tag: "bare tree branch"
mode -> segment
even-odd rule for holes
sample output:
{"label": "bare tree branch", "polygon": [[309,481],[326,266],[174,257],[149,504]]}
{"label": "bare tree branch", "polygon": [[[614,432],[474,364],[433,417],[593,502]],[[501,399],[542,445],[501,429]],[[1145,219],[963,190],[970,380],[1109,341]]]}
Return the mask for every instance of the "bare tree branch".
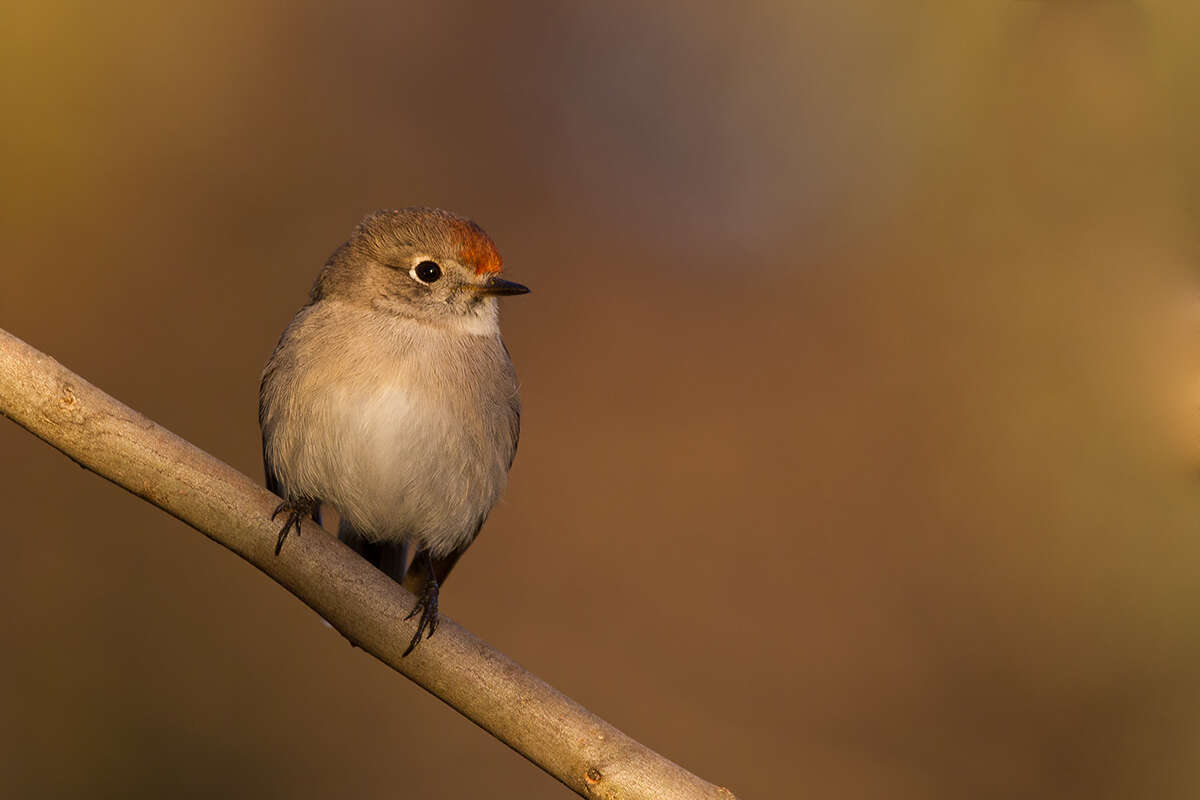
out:
{"label": "bare tree branch", "polygon": [[273,554],[279,524],[268,519],[278,499],[245,476],[124,405],[18,339],[0,329],[0,412],[87,468],[175,516],[253,564],[316,611],[353,642],[433,694],[585,798],[733,798],[729,790],[709,784],[611,726],[443,616],[437,634],[402,661],[400,656],[412,632],[403,620],[415,598],[312,523],[290,538],[280,557]]}

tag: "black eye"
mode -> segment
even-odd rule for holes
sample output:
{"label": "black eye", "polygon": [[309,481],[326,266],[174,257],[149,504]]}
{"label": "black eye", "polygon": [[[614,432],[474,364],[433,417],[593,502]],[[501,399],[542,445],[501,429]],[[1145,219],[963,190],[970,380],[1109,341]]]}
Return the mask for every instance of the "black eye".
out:
{"label": "black eye", "polygon": [[417,279],[424,283],[432,283],[438,280],[442,275],[442,271],[439,265],[433,261],[427,260],[419,263],[415,268],[413,273]]}

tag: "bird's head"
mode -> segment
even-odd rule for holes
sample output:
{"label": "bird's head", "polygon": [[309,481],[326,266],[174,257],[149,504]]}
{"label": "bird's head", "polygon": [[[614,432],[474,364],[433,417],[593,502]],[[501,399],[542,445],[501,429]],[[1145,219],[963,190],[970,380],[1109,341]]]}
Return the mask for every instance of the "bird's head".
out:
{"label": "bird's head", "polygon": [[502,261],[493,241],[475,222],[443,210],[417,207],[374,212],[363,219],[345,244],[330,259],[313,289],[313,300],[340,299],[381,311],[436,323],[457,324],[495,318],[495,297],[528,293],[528,287],[500,278]]}

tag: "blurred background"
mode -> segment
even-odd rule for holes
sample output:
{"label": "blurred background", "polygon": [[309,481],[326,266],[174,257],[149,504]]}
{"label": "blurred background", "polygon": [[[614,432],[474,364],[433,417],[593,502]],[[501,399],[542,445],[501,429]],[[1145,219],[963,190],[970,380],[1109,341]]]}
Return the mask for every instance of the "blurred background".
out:
{"label": "blurred background", "polygon": [[[261,480],[256,398],[260,369],[325,259],[368,210],[416,204],[443,206],[477,219],[499,244],[509,275],[535,292],[504,304],[504,330],[524,387],[523,437],[507,495],[443,592],[441,610],[625,731],[704,777],[749,797],[1195,797],[1200,790],[1200,318],[1196,223],[1200,208],[1200,7],[1188,2],[777,3],[252,3],[178,5],[140,2],[8,4],[0,21],[0,325],[197,445]],[[0,794],[12,797],[567,797],[568,790],[322,625],[314,613],[235,556],[5,422],[1,426]]]}

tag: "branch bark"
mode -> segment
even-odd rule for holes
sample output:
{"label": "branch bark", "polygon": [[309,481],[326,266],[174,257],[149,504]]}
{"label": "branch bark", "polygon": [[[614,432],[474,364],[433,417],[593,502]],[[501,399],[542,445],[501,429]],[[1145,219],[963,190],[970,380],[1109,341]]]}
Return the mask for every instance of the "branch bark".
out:
{"label": "branch bark", "polygon": [[273,552],[279,525],[268,518],[279,499],[244,475],[124,405],[22,341],[0,329],[0,412],[88,469],[168,512],[253,564],[316,611],[353,642],[440,699],[579,794],[591,798],[733,798],[732,793],[699,778],[603,721],[446,617],[441,618],[437,634],[401,660],[415,621],[403,621],[415,598],[311,522],[290,537],[280,557]]}

